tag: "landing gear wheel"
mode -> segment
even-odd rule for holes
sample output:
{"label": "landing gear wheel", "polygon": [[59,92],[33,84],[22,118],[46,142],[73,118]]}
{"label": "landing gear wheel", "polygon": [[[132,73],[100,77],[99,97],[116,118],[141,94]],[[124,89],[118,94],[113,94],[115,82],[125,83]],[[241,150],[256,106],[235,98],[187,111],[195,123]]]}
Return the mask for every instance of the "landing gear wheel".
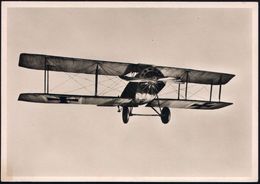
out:
{"label": "landing gear wheel", "polygon": [[168,107],[164,107],[161,112],[161,119],[164,124],[166,124],[170,121],[171,115],[170,109]]}
{"label": "landing gear wheel", "polygon": [[123,121],[125,124],[128,123],[129,119],[129,116],[130,112],[128,107],[123,107],[122,116]]}

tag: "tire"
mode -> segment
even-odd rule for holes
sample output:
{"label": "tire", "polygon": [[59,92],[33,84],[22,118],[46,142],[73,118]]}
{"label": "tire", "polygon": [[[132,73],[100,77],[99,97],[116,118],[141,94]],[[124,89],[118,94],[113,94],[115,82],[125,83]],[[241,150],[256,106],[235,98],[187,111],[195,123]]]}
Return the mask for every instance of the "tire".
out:
{"label": "tire", "polygon": [[165,124],[166,124],[170,121],[171,115],[170,109],[168,107],[164,107],[161,112],[161,121]]}
{"label": "tire", "polygon": [[123,107],[122,114],[122,118],[124,123],[127,124],[129,120],[129,114],[130,112],[128,107]]}

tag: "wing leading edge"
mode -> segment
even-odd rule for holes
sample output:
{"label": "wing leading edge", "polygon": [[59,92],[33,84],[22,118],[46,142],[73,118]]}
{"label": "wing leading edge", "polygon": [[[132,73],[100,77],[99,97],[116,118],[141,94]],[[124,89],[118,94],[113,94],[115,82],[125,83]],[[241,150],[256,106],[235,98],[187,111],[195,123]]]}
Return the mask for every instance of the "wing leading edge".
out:
{"label": "wing leading edge", "polygon": [[172,77],[181,82],[185,82],[203,84],[209,84],[216,85],[225,84],[232,79],[235,75],[231,74],[215,72],[199,70],[171,67],[160,66],[156,66],[145,64],[137,64],[121,62],[104,61],[100,60],[83,59],[66,57],[54,56],[37,54],[33,54],[21,53],[19,60],[19,66],[34,69],[41,70],[45,70],[46,68],[51,71],[68,72],[76,73],[95,74],[97,71],[99,75],[123,76],[131,72],[140,72],[146,68],[151,66],[155,67],[162,72],[165,77]]}

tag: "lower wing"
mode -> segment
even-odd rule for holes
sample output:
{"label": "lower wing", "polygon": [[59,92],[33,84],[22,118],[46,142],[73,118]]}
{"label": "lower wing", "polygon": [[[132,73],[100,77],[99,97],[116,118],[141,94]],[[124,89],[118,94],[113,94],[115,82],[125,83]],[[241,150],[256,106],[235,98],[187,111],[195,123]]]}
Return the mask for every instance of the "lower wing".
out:
{"label": "lower wing", "polygon": [[233,104],[234,103],[224,102],[209,101],[191,100],[173,99],[154,99],[154,100],[150,102],[145,106],[150,107],[163,107],[176,108],[195,109],[201,109],[210,110],[222,108]]}
{"label": "lower wing", "polygon": [[[44,103],[65,104],[87,104],[101,106],[136,106],[136,105],[131,98],[125,98],[109,96],[89,96],[77,95],[57,94],[34,93],[22,93],[17,100],[24,101],[40,103]],[[174,108],[197,109],[217,109],[225,107],[234,103],[224,102],[205,101],[195,100],[190,100],[170,99],[155,99],[149,103],[145,106],[150,107],[165,107]]]}
{"label": "lower wing", "polygon": [[35,93],[34,93],[23,93],[19,96],[18,100],[23,101],[33,102],[42,103],[53,103],[60,104],[58,103],[69,104],[88,104],[100,106],[121,106],[125,105],[126,106],[130,106],[132,103],[132,99],[128,98],[115,97],[111,96],[90,96],[76,95],[56,94]]}

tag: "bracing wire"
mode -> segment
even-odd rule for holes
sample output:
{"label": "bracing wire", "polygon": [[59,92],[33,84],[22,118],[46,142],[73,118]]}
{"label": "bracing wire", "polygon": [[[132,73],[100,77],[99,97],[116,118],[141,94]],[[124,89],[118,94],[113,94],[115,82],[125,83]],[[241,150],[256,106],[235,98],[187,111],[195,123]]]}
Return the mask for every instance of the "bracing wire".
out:
{"label": "bracing wire", "polygon": [[64,74],[66,74],[75,82],[80,86],[83,88],[86,88],[84,89],[88,90],[86,86],[83,85],[75,79],[73,77],[67,73]]}
{"label": "bracing wire", "polygon": [[64,92],[67,93],[74,92],[80,90],[80,89],[84,89],[84,87],[79,87],[81,88],[78,88]]}
{"label": "bracing wire", "polygon": [[58,84],[52,88],[51,87],[51,91],[58,88],[59,87],[60,87],[70,80],[72,79],[70,78],[68,78],[68,79]]}
{"label": "bracing wire", "polygon": [[[163,93],[160,94],[162,95],[167,95],[173,93],[175,93],[175,95],[178,91],[174,85],[170,83],[168,83],[169,86],[167,87],[171,87],[175,89],[174,90],[166,91]],[[205,89],[206,90],[208,91],[206,87],[204,86],[199,89],[195,91],[195,92],[188,96],[188,98],[190,98],[194,96],[195,95],[199,98],[205,99],[204,98],[204,97],[202,98],[201,96],[197,96],[198,93]],[[197,85],[190,84],[188,89],[194,89],[196,86]],[[185,87],[183,87],[179,89],[181,90],[179,91],[184,91],[185,89]],[[184,98],[184,94],[183,96],[180,92],[180,97],[183,98]]]}
{"label": "bracing wire", "polygon": [[[75,91],[81,89],[86,89],[84,90],[88,91],[88,88],[80,83],[79,81],[75,79],[75,77],[79,77],[77,73],[75,74],[76,73],[71,74],[71,76],[69,73],[65,72],[62,73],[64,73],[70,78],[65,81],[57,85],[50,90],[57,89],[57,87],[59,87],[63,85],[70,80],[72,80],[80,86],[81,87],[73,90],[68,91],[70,92]],[[52,63],[52,65],[56,66],[56,64]],[[73,75],[74,74],[74,77]]]}
{"label": "bracing wire", "polygon": [[201,88],[192,94],[187,97],[189,98],[195,95],[199,92],[203,90],[204,88],[205,90],[205,86]]}
{"label": "bracing wire", "polygon": [[[74,89],[67,91],[68,93],[71,92],[77,91],[83,89],[84,89],[87,91],[91,90],[87,87],[94,86],[94,81],[82,76],[77,73],[70,74],[66,72],[62,72],[65,73],[69,78],[53,87],[51,90],[57,89],[57,88],[62,86],[68,82],[68,81],[72,80],[80,86],[79,88]],[[125,81],[119,80],[118,82],[117,78],[105,75],[101,75],[107,78],[102,80],[100,80],[99,85],[105,87],[105,89],[102,89],[100,93],[98,94],[102,95],[106,94],[112,91],[116,91],[121,92],[123,91],[119,89],[125,86],[127,82]],[[111,67],[108,66],[104,67],[104,66],[100,64],[100,68],[106,73],[113,73],[111,74],[117,76],[119,72],[115,69]],[[175,89],[170,91],[162,93],[161,95],[165,95],[167,94],[179,92],[176,89],[176,85],[175,87],[172,83],[168,83],[169,85],[169,87],[173,87]],[[203,90],[210,91],[204,86],[187,97],[189,97],[190,98],[197,94]],[[88,86],[83,85],[83,84],[76,79],[77,78],[81,78],[91,83],[89,84],[88,82]],[[189,84],[189,88],[187,89],[193,89],[195,86],[191,84]],[[104,82],[110,82],[113,84],[108,85],[104,84]],[[180,87],[180,91],[184,91],[186,87],[182,87],[181,89]],[[180,97],[182,98],[185,96],[180,93]],[[95,68],[93,71],[94,72]],[[109,72],[106,71],[108,70]],[[144,86],[147,87],[149,86]]]}

